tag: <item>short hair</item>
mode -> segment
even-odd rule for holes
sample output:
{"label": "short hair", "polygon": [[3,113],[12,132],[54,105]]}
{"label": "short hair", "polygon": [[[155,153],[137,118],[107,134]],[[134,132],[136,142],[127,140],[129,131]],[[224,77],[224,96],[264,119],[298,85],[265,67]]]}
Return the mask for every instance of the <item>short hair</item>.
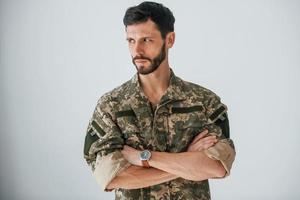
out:
{"label": "short hair", "polygon": [[130,7],[127,9],[123,19],[123,22],[125,26],[141,23],[145,22],[149,19],[151,19],[156,25],[161,34],[161,35],[164,40],[167,34],[167,33],[172,32],[174,31],[174,27],[175,19],[171,10],[160,3],[146,1],[136,6]]}

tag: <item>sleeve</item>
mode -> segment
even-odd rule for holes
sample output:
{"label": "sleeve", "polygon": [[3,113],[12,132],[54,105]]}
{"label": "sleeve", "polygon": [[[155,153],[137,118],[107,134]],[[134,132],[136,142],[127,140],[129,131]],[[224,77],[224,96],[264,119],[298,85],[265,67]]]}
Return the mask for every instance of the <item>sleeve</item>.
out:
{"label": "sleeve", "polygon": [[233,141],[230,139],[229,128],[229,123],[227,111],[227,106],[221,102],[219,96],[214,95],[210,97],[207,105],[206,114],[208,117],[208,123],[206,127],[211,135],[216,134],[219,141],[213,146],[204,151],[207,156],[213,159],[220,161],[224,167],[226,171],[226,175],[224,176],[229,176],[231,168],[235,158],[236,153]]}
{"label": "sleeve", "polygon": [[101,187],[104,191],[108,191],[106,188],[109,183],[123,170],[130,166],[130,164],[122,155],[120,150],[122,149],[124,144],[124,140],[121,132],[117,125],[113,119],[111,110],[110,101],[105,100],[105,98],[101,98],[99,101],[89,122],[86,133],[84,147],[84,157],[87,163],[91,168],[96,180]]}

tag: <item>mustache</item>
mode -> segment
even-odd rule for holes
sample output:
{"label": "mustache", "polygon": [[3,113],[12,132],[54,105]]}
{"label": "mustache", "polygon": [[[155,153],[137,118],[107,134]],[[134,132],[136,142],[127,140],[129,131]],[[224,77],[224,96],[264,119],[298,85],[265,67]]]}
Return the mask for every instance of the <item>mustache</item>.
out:
{"label": "mustache", "polygon": [[151,59],[147,57],[141,56],[137,56],[132,59],[134,62],[135,60],[142,59],[147,60],[151,62]]}

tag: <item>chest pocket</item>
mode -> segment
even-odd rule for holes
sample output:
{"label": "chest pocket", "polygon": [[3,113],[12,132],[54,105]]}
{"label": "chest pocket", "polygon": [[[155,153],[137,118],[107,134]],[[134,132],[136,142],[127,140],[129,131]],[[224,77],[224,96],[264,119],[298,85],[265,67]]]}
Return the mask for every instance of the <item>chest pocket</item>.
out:
{"label": "chest pocket", "polygon": [[183,107],[172,107],[170,116],[168,121],[169,123],[170,140],[169,141],[169,150],[172,152],[180,152],[185,151],[190,143],[196,135],[203,130],[204,126],[207,124],[207,118],[205,114],[205,108],[201,105],[193,105],[195,106]]}
{"label": "chest pocket", "polygon": [[117,123],[120,128],[122,132],[125,143],[126,144],[134,148],[142,149],[141,145],[140,130],[138,126],[138,122],[135,113],[134,114],[133,110],[123,110],[125,111],[120,111],[116,112]]}

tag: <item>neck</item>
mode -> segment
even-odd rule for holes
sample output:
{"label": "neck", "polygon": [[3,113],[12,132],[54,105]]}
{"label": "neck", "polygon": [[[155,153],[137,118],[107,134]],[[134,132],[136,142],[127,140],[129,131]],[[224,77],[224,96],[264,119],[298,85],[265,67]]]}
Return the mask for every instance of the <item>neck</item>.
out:
{"label": "neck", "polygon": [[167,89],[169,85],[170,77],[170,69],[167,59],[166,61],[162,62],[158,69],[153,72],[152,73],[147,75],[143,75],[139,74],[139,80],[142,88],[145,94],[151,102],[155,104],[159,103],[160,99]]}

